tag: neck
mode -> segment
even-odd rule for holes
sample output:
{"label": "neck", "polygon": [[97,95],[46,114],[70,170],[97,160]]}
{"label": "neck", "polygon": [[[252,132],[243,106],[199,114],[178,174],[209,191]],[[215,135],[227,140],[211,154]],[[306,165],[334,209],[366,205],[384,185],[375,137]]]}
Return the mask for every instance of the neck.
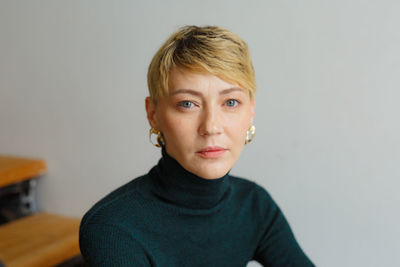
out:
{"label": "neck", "polygon": [[162,154],[163,155],[158,164],[151,173],[151,178],[154,182],[155,186],[153,192],[159,197],[171,203],[188,208],[199,209],[207,209],[212,208],[221,203],[230,186],[229,179],[229,174],[216,179],[208,179],[202,178],[186,170],[173,158],[169,156],[163,147]]}

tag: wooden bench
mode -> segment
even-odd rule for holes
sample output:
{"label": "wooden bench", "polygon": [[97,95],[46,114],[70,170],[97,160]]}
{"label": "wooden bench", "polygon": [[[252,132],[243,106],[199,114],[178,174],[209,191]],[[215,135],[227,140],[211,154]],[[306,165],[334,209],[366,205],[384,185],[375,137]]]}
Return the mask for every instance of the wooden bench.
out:
{"label": "wooden bench", "polygon": [[0,225],[0,261],[7,267],[40,267],[53,266],[80,255],[79,244],[78,240],[80,219],[71,218],[47,213],[37,213],[36,205],[35,192],[36,178],[45,172],[47,168],[44,160],[10,156],[0,155],[0,193],[4,192],[2,201],[8,202],[8,197],[7,192],[11,190],[20,194],[20,203],[14,207],[9,212],[16,211],[21,216],[7,220],[5,224]]}
{"label": "wooden bench", "polygon": [[47,168],[45,162],[40,159],[36,159],[12,156],[0,155],[0,224],[37,212],[36,191],[37,178],[45,172]]}
{"label": "wooden bench", "polygon": [[79,226],[80,220],[46,213],[38,213],[5,224],[0,227],[0,259],[6,267],[23,267],[27,266],[32,267],[39,267],[53,266],[80,254],[78,238]]}
{"label": "wooden bench", "polygon": [[27,180],[32,179],[30,178],[36,177],[44,173],[47,168],[45,163],[43,160],[11,156],[0,155],[0,187],[6,186]]}

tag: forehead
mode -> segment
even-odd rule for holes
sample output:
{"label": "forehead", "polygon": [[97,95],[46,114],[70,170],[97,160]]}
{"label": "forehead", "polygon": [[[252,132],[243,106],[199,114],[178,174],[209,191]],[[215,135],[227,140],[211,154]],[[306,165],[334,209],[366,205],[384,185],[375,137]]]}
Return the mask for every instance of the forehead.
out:
{"label": "forehead", "polygon": [[213,74],[205,72],[196,72],[179,68],[174,68],[169,72],[168,94],[172,94],[176,91],[183,91],[187,89],[191,90],[195,90],[200,92],[217,93],[224,90],[231,89],[236,89],[231,91],[245,92],[246,90],[244,89],[236,83],[228,82],[224,80]]}

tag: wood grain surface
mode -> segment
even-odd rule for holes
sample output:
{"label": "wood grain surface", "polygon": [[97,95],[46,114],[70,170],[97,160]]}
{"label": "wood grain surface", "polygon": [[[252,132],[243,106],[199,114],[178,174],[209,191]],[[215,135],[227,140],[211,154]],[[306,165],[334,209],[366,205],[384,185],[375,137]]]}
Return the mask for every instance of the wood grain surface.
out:
{"label": "wood grain surface", "polygon": [[0,187],[2,187],[20,182],[31,178],[36,177],[44,173],[47,169],[45,162],[43,160],[11,156],[0,155]]}
{"label": "wood grain surface", "polygon": [[80,220],[46,213],[37,213],[37,214],[22,218],[4,225],[0,226],[0,260],[8,267],[23,267],[21,266],[40,267],[53,266],[80,254],[79,248],[78,235]]}

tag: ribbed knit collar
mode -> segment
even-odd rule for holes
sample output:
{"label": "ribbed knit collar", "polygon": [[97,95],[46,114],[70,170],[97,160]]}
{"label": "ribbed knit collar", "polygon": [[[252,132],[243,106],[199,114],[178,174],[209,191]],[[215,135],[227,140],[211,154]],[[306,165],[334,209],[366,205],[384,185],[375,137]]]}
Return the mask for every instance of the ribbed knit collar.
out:
{"label": "ribbed knit collar", "polygon": [[229,191],[230,185],[229,172],[223,177],[215,179],[208,179],[202,178],[186,170],[173,158],[167,154],[164,148],[162,150],[162,157],[150,173],[150,176],[154,183],[153,192],[155,194],[164,201],[188,208],[197,209],[209,209],[219,205]]}

